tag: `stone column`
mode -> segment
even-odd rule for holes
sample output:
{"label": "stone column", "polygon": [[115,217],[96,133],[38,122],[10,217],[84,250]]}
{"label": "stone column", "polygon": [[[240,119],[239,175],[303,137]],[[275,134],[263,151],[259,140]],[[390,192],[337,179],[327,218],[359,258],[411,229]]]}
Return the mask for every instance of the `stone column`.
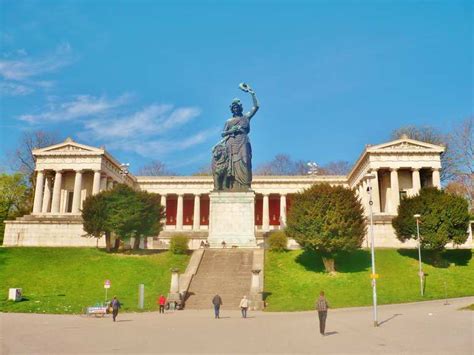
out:
{"label": "stone column", "polygon": [[179,270],[177,269],[172,269],[171,281],[170,288],[170,293],[175,294],[179,293]]}
{"label": "stone column", "polygon": [[79,213],[80,209],[81,198],[82,182],[82,170],[77,170],[75,176],[74,187],[73,198],[72,209],[72,213]]}
{"label": "stone column", "polygon": [[107,189],[107,176],[101,176],[100,183],[100,191],[108,190]]}
{"label": "stone column", "polygon": [[380,197],[379,188],[378,171],[376,170],[372,170],[371,172],[375,177],[376,178],[372,179],[370,183],[372,188],[372,196],[373,206],[372,204],[373,213],[378,213],[381,211],[380,206]]}
{"label": "stone column", "polygon": [[263,231],[268,231],[269,229],[269,194],[264,194],[263,197],[263,203],[262,222],[262,227]]}
{"label": "stone column", "polygon": [[163,226],[163,228],[166,228],[166,223],[167,219],[166,214],[167,214],[166,210],[166,206],[167,196],[166,194],[161,194],[160,199],[160,203],[162,207],[164,207],[165,216],[162,220]]}
{"label": "stone column", "polygon": [[114,183],[113,179],[111,178],[107,178],[107,190],[109,190],[113,189]]}
{"label": "stone column", "polygon": [[92,191],[92,195],[94,195],[100,192],[101,174],[102,173],[98,170],[96,170],[95,172],[94,170],[93,184]]}
{"label": "stone column", "polygon": [[198,231],[200,228],[200,194],[195,194],[194,197],[194,207],[193,226],[193,230]]}
{"label": "stone column", "polygon": [[256,294],[260,292],[260,274],[261,270],[259,269],[253,269],[252,272],[251,287],[251,291],[250,289],[251,294]]}
{"label": "stone column", "polygon": [[177,203],[176,225],[176,230],[182,230],[183,228],[183,194],[178,194]]}
{"label": "stone column", "polygon": [[53,195],[52,200],[51,213],[53,213],[58,214],[60,210],[61,190],[62,184],[62,171],[58,170],[55,174],[54,184],[53,189]]}
{"label": "stone column", "polygon": [[39,171],[37,172],[36,183],[34,200],[33,213],[39,213],[41,212],[43,196],[44,180],[44,173],[43,171]]}
{"label": "stone column", "polygon": [[398,169],[394,168],[390,169],[391,173],[390,179],[391,185],[391,211],[393,214],[397,214],[397,209],[400,202],[399,184],[398,175]]}
{"label": "stone column", "polygon": [[420,171],[420,169],[418,168],[413,168],[412,171],[412,195],[414,195],[418,194],[421,188]]}
{"label": "stone column", "polygon": [[432,185],[437,188],[439,189],[441,188],[440,175],[440,169],[438,168],[434,168],[432,172]]}
{"label": "stone column", "polygon": [[286,194],[281,194],[280,197],[280,227],[284,228],[285,226],[286,228],[286,214],[287,210],[286,203]]}
{"label": "stone column", "polygon": [[44,191],[42,206],[42,213],[48,213],[50,205],[51,195],[51,179],[49,176],[45,176],[45,180]]}

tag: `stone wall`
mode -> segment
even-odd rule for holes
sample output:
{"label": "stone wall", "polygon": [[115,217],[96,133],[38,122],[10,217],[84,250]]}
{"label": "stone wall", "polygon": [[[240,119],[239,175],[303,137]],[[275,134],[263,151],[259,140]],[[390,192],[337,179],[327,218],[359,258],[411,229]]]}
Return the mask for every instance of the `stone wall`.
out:
{"label": "stone wall", "polygon": [[[43,221],[27,221],[18,220],[14,221],[6,221],[4,241],[2,245],[11,247],[16,246],[47,247],[97,247],[97,240],[94,238],[84,237],[85,233],[81,222],[73,221],[53,221],[49,220]],[[105,247],[105,239],[101,238],[98,242],[98,247]]]}

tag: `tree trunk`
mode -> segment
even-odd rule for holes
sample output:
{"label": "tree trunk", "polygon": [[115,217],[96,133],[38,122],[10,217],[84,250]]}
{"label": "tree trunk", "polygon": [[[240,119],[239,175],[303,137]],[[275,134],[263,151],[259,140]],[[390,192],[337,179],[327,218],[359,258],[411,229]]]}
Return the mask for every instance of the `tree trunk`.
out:
{"label": "tree trunk", "polygon": [[322,258],[325,268],[328,273],[333,274],[335,273],[335,262],[334,258],[326,257],[323,256]]}
{"label": "tree trunk", "polygon": [[114,251],[118,251],[120,246],[120,240],[121,242],[120,238],[116,237],[115,239],[114,246]]}
{"label": "tree trunk", "polygon": [[108,232],[105,233],[106,247],[106,251],[109,252],[111,251],[111,240],[110,233]]}
{"label": "tree trunk", "polygon": [[134,250],[138,250],[139,248],[141,238],[137,236],[137,237],[134,238],[133,248]]}

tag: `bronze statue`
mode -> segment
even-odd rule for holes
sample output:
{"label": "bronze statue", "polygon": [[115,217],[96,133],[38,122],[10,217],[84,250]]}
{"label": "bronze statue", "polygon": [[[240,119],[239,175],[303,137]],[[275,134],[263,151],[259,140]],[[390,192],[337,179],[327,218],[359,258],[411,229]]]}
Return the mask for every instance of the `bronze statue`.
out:
{"label": "bronze statue", "polygon": [[234,99],[230,106],[231,111],[233,116],[227,120],[222,133],[223,139],[212,149],[212,168],[214,180],[214,190],[241,191],[246,191],[250,190],[252,178],[252,167],[251,163],[252,155],[251,147],[248,135],[250,131],[250,121],[260,107],[255,93],[251,87],[244,83],[240,83],[239,88],[243,91],[251,94],[253,102],[253,106],[250,112],[243,114],[243,107],[239,99]]}

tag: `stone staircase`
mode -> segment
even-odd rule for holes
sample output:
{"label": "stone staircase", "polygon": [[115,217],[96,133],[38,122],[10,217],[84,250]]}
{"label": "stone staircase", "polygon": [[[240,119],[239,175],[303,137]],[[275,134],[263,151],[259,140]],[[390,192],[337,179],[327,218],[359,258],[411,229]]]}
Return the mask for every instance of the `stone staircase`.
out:
{"label": "stone staircase", "polygon": [[216,293],[221,296],[223,303],[222,309],[238,309],[239,304],[243,295],[249,296],[252,275],[253,249],[206,249],[197,272],[192,279],[188,292],[188,296],[185,305],[186,309],[208,309],[212,308],[212,299]]}

